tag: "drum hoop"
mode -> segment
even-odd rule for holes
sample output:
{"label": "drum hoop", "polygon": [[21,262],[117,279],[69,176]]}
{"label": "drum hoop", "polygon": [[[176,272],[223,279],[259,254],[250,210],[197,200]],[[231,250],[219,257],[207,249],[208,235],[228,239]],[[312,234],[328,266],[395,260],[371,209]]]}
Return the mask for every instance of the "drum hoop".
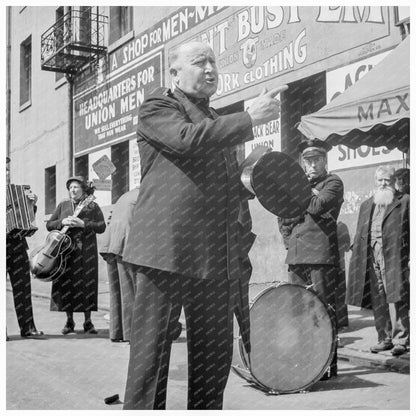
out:
{"label": "drum hoop", "polygon": [[[332,339],[330,353],[328,358],[320,373],[310,382],[300,388],[282,391],[277,391],[263,384],[253,373],[250,362],[250,355],[245,351],[241,335],[241,331],[239,331],[239,342],[238,342],[240,357],[245,367],[250,373],[253,379],[259,384],[256,386],[262,390],[266,390],[271,394],[288,394],[303,391],[307,389],[321,379],[327,370],[329,365],[331,362],[335,353],[337,341],[336,336],[336,323],[335,312],[326,304],[312,287],[311,285],[305,285],[281,281],[275,281],[269,286],[260,291],[253,299],[250,303],[249,309],[251,310],[254,305],[260,298],[273,289],[278,287],[287,285],[300,287],[314,294],[319,300],[327,312],[331,323],[331,337]],[[248,361],[246,358],[247,355]]]}

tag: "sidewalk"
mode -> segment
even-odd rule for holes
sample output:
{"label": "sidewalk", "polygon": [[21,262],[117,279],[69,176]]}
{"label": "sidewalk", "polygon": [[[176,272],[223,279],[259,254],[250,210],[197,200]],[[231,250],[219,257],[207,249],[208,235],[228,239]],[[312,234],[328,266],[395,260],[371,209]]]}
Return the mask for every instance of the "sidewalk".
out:
{"label": "sidewalk", "polygon": [[[338,349],[338,356],[340,360],[344,360],[351,363],[367,367],[376,367],[408,374],[410,371],[410,352],[398,357],[393,357],[389,351],[383,352],[376,354],[370,352],[370,347],[377,342],[377,336],[374,325],[372,310],[361,309],[357,307],[349,306],[348,310],[349,326],[342,329],[339,334],[340,341],[340,345]],[[100,277],[99,288],[99,298],[98,300],[99,310],[105,313],[109,313],[109,298],[108,283],[105,276],[104,280]],[[50,283],[41,282],[33,278],[32,283],[32,296],[37,297],[50,298]],[[260,285],[250,288],[250,298],[253,299],[255,295],[267,285]],[[185,330],[181,335],[185,338]]]}

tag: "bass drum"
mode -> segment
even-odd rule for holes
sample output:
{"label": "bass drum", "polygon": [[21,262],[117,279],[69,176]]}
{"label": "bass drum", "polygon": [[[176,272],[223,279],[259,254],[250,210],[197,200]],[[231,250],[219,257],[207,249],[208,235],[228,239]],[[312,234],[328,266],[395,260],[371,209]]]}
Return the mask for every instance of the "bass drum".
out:
{"label": "bass drum", "polygon": [[277,283],[263,290],[255,297],[250,308],[251,353],[247,355],[240,336],[239,343],[240,354],[245,370],[233,365],[234,372],[256,387],[270,394],[294,393],[306,390],[321,378],[329,366],[335,353],[336,341],[336,335],[334,317],[329,308],[325,305],[314,291],[305,286],[281,282]]}

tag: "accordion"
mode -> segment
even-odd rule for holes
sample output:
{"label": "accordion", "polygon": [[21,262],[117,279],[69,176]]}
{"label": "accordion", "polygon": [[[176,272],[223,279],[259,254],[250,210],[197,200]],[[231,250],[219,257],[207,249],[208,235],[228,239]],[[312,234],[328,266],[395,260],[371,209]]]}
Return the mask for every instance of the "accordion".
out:
{"label": "accordion", "polygon": [[29,199],[26,194],[30,189],[30,185],[20,185],[8,184],[6,192],[6,234],[9,236],[13,236],[17,235],[21,237],[30,236],[38,229],[35,224],[35,203]]}

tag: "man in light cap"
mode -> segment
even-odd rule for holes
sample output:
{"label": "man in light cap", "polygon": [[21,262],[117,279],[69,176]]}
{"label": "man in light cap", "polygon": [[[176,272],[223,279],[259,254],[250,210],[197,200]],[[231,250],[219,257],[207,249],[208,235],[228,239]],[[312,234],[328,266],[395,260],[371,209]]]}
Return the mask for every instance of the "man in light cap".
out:
{"label": "man in light cap", "polygon": [[[335,315],[336,300],[335,293],[339,270],[339,256],[337,234],[337,220],[343,200],[343,183],[339,177],[326,171],[327,153],[331,148],[329,144],[317,139],[301,142],[298,148],[301,154],[301,161],[312,188],[312,198],[305,214],[294,218],[284,219],[279,219],[279,228],[284,240],[287,251],[286,264],[288,264],[288,279],[290,283],[312,286],[324,303],[328,305]],[[334,358],[323,379],[327,379],[337,375],[337,355],[335,351]]]}

